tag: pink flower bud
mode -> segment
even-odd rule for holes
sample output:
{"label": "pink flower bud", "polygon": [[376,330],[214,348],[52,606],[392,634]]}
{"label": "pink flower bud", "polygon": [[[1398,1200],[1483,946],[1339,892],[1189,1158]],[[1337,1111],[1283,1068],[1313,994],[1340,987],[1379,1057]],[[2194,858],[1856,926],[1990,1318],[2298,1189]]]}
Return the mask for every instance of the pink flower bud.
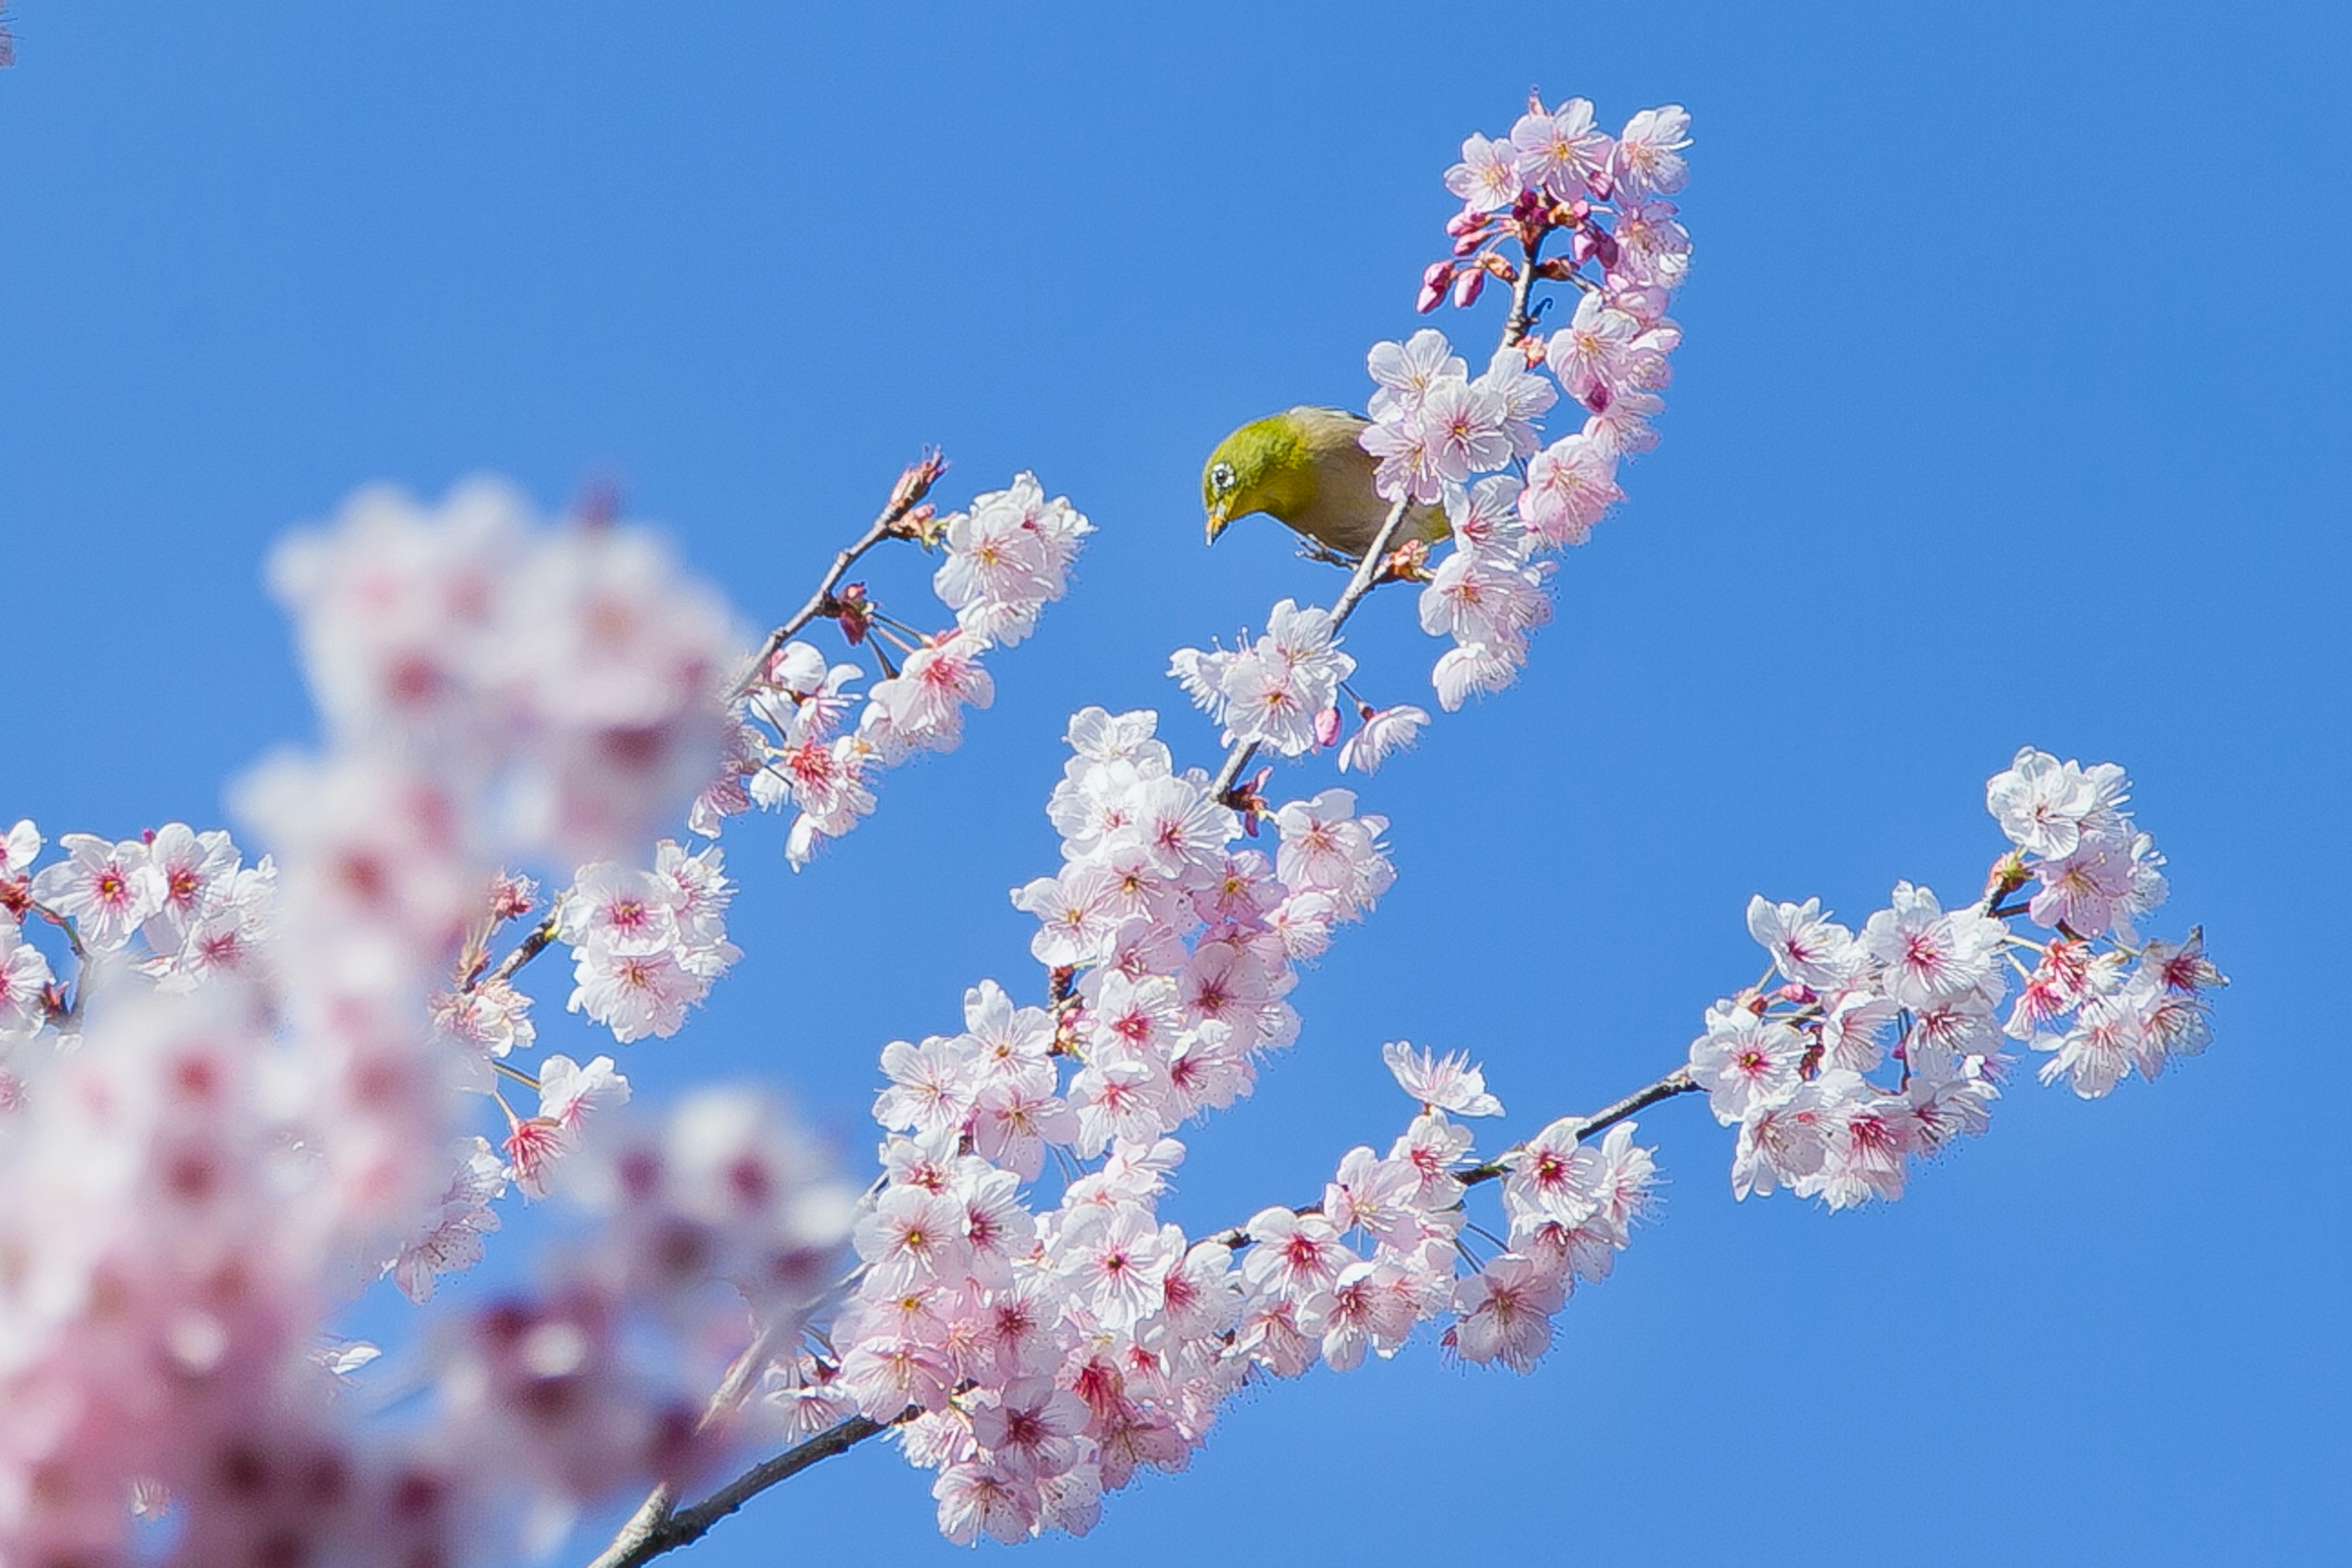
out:
{"label": "pink flower bud", "polygon": [[1579,228],[1572,237],[1570,247],[1572,257],[1580,265],[1596,253],[1599,236],[1596,231],[1590,228]]}
{"label": "pink flower bud", "polygon": [[1339,709],[1335,705],[1320,711],[1314,721],[1313,733],[1315,743],[1318,748],[1328,748],[1336,743],[1340,734],[1343,721]]}
{"label": "pink flower bud", "polygon": [[1486,214],[1475,206],[1466,206],[1462,212],[1447,221],[1445,233],[1457,238],[1473,234],[1486,227],[1490,220]]}
{"label": "pink flower bud", "polygon": [[1436,309],[1454,271],[1454,263],[1447,261],[1433,262],[1425,271],[1415,306],[1417,312],[1425,314]]}
{"label": "pink flower bud", "polygon": [[1475,300],[1483,288],[1486,277],[1485,270],[1473,268],[1465,271],[1455,280],[1453,290],[1454,301],[1456,308],[1466,308]]}

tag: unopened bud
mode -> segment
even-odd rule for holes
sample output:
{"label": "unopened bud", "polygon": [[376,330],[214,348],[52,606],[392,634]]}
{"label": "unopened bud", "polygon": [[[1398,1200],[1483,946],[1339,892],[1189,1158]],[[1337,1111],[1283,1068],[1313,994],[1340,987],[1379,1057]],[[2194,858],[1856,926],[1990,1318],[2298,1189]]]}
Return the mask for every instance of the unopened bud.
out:
{"label": "unopened bud", "polygon": [[1467,308],[1477,299],[1483,288],[1486,273],[1482,269],[1474,268],[1464,271],[1455,280],[1453,290],[1453,300],[1456,308]]}
{"label": "unopened bud", "polygon": [[1416,312],[1425,314],[1434,310],[1442,300],[1454,270],[1454,264],[1448,261],[1433,263],[1426,269],[1416,300]]}
{"label": "unopened bud", "polygon": [[1340,710],[1336,704],[1322,710],[1316,715],[1313,726],[1313,737],[1316,747],[1328,748],[1336,743],[1342,731],[1343,720]]}
{"label": "unopened bud", "polygon": [[922,500],[949,466],[948,461],[937,448],[926,447],[918,460],[905,468],[895,483],[890,493],[887,510],[902,516]]}
{"label": "unopened bud", "polygon": [[861,583],[850,584],[833,596],[824,612],[837,620],[847,642],[854,647],[861,644],[870,629],[872,607],[866,598],[866,586]]}
{"label": "unopened bud", "polygon": [[1486,227],[1491,220],[1486,213],[1474,206],[1465,206],[1462,212],[1447,221],[1444,231],[1450,236],[1458,238],[1474,234]]}
{"label": "unopened bud", "polygon": [[1474,233],[1455,239],[1451,252],[1456,258],[1466,258],[1480,248],[1486,241],[1488,237],[1483,233]]}

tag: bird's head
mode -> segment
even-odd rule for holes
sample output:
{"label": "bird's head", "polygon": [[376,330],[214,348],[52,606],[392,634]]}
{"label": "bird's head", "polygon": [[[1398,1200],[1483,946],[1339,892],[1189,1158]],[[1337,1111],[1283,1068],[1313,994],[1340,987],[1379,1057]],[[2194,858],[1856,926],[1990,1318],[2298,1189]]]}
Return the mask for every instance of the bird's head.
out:
{"label": "bird's head", "polygon": [[1207,540],[1212,545],[1234,519],[1262,510],[1285,518],[1312,497],[1314,479],[1310,455],[1298,422],[1285,413],[1241,426],[1218,444],[1205,464],[1202,479]]}

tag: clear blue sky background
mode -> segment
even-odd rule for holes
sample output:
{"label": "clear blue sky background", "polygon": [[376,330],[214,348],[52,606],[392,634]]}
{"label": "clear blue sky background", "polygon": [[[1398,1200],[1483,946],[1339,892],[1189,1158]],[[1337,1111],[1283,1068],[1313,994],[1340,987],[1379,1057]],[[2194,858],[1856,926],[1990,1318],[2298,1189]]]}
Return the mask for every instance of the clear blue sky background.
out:
{"label": "clear blue sky background", "polygon": [[[691,8],[631,4],[176,5],[17,0],[21,65],[0,77],[0,817],[120,835],[164,819],[218,820],[223,779],[309,721],[257,565],[274,536],[380,477],[433,494],[475,470],[504,471],[551,505],[609,476],[758,618],[789,610],[920,442],[946,446],[959,497],[1030,466],[1098,522],[1076,595],[997,667],[1002,698],[961,753],[891,778],[881,816],[805,876],[785,872],[775,818],[730,837],[746,962],[688,1035],[621,1053],[645,1093],[724,1073],[783,1080],[861,1165],[878,1045],[951,1026],[961,988],[983,973],[1037,987],[1006,888],[1050,867],[1054,738],[1076,706],[1178,705],[1165,654],[1336,585],[1261,520],[1202,552],[1194,485],[1205,447],[1236,420],[1299,400],[1360,402],[1364,347],[1411,330],[1411,289],[1450,208],[1438,177],[1468,131],[1507,129],[1530,81],[1626,113],[1676,100],[1696,113],[1696,273],[1663,448],[1629,471],[1632,502],[1573,558],[1524,686],[1450,722],[1365,791],[1393,819],[1398,889],[1300,987],[1306,1034],[1247,1107],[1200,1131],[1175,1213],[1201,1227],[1312,1194],[1348,1145],[1391,1137],[1406,1110],[1375,1056],[1395,1036],[1477,1051],[1521,1132],[1647,1080],[1678,1058],[1704,1005],[1756,972],[1740,910],[1756,889],[1867,913],[1898,876],[1972,889],[1999,844],[1980,788],[2020,742],[2127,764],[2175,875],[2168,931],[2201,920],[2235,981],[2207,1058],[2095,1105],[2022,1082],[1983,1139],[1923,1174],[1902,1204],[1852,1215],[1728,1196],[1729,1138],[1687,1101],[1643,1119],[1675,1184],[1614,1280],[1573,1303],[1553,1357],[1529,1379],[1444,1368],[1433,1349],[1243,1398],[1191,1473],[1117,1496],[1094,1538],[1024,1549],[1051,1562],[1609,1560],[1652,1563],[2341,1563],[2352,1557],[2342,1058],[2347,837],[2347,21],[2340,5],[1608,5]],[[724,1527],[700,1561],[945,1562],[923,1476],[876,1447],[808,1475]],[[1402,600],[1375,602],[1357,642],[1379,697],[1412,696],[1432,656]],[[1207,759],[1212,737],[1171,713],[1179,752]],[[874,574],[880,595],[919,591],[905,562]]]}

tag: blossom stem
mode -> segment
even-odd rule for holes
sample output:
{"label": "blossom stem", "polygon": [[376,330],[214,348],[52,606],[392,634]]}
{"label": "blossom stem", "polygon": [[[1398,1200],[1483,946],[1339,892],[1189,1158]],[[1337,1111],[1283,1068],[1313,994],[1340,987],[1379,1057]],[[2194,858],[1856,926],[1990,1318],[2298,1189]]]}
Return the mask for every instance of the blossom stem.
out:
{"label": "blossom stem", "polygon": [[541,1088],[538,1079],[501,1060],[494,1059],[490,1064],[495,1071],[535,1091]]}

